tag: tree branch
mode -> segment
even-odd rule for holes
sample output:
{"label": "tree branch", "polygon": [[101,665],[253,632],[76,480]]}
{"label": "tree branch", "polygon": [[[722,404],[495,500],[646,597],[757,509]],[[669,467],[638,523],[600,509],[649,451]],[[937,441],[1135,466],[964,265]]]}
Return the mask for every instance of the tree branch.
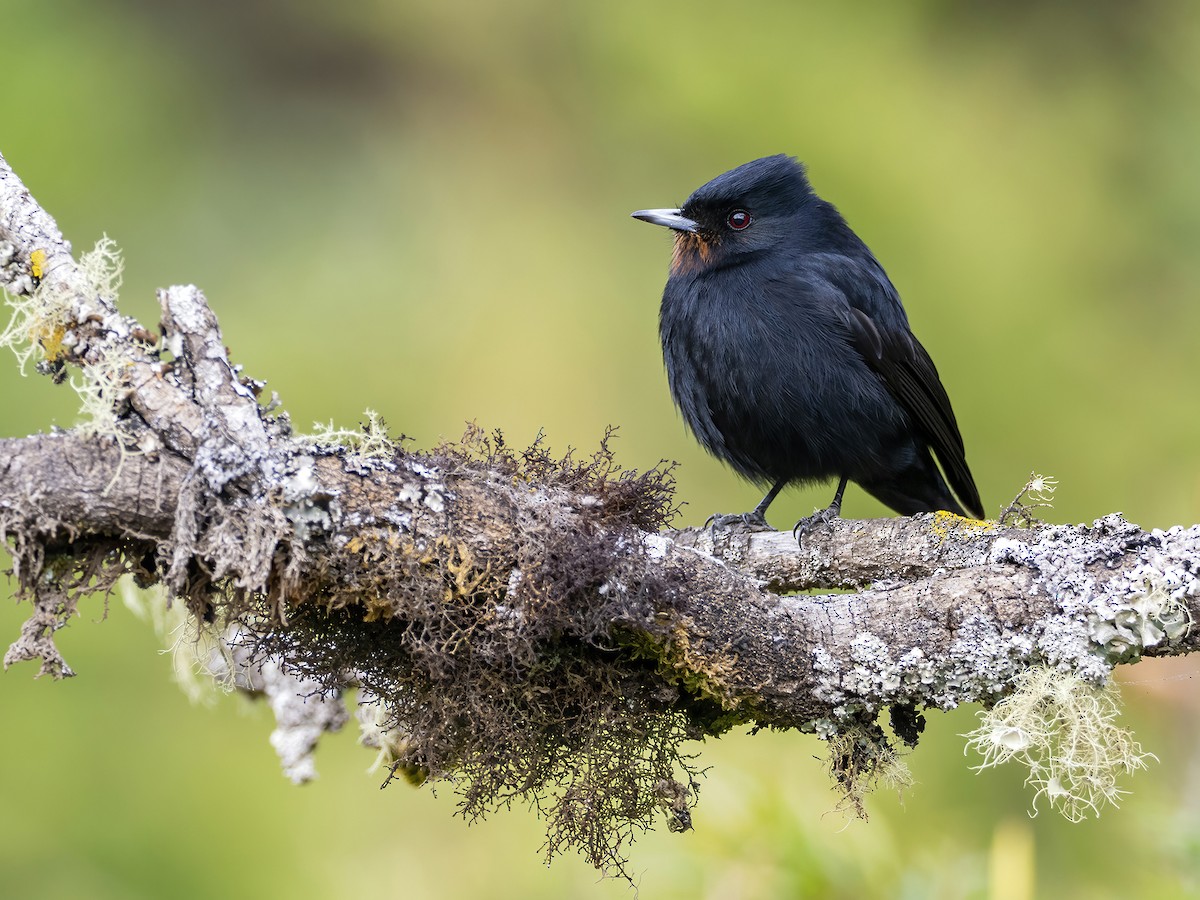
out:
{"label": "tree branch", "polygon": [[[840,520],[796,543],[789,534],[660,530],[674,512],[669,467],[638,474],[620,471],[605,443],[591,458],[554,459],[538,445],[518,452],[479,431],[423,454],[402,451],[373,420],[361,432],[302,439],[228,359],[215,317],[195,286],[161,291],[161,336],[118,313],[110,249],[76,262],[57,228],[0,157],[0,277],[16,313],[0,342],[40,355],[39,370],[57,377],[78,366],[91,423],[73,432],[0,440],[0,532],[12,545],[16,579],[35,610],[4,663],[40,658],[43,672],[72,674],[52,641],[84,592],[108,588],[125,573],[144,585],[161,582],[201,625],[225,634],[235,681],[271,697],[281,723],[275,738],[295,778],[309,777],[316,736],[342,726],[340,691],[357,687],[364,732],[395,773],[452,780],[470,817],[522,797],[550,818],[549,852],[575,845],[595,863],[621,869],[624,839],[662,814],[674,829],[689,826],[694,771],[681,746],[686,739],[750,723],[856,737],[834,749],[834,770],[850,795],[887,760],[891,746],[875,719],[889,705],[896,736],[914,745],[922,722],[918,709],[995,702],[1012,693],[1031,666],[1047,667],[1101,686],[1117,663],[1197,649],[1199,527],[1147,534],[1115,514],[1084,526],[1010,527],[943,514],[867,521]],[[783,594],[832,587],[854,594]]]}

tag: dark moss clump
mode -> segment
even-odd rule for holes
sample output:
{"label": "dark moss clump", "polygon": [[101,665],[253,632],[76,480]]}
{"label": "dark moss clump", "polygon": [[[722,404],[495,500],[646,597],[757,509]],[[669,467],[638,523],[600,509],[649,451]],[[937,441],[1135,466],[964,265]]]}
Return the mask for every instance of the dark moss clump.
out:
{"label": "dark moss clump", "polygon": [[448,783],[459,796],[459,813],[471,821],[518,802],[534,807],[548,822],[547,857],[573,847],[597,867],[623,873],[624,848],[661,815],[676,831],[690,826],[690,809],[696,799],[695,769],[681,745],[699,735],[676,705],[679,692],[662,686],[648,673],[632,673],[593,645],[561,644],[528,667],[496,654],[497,646],[490,641],[464,640],[448,658],[423,649],[429,636],[416,624],[398,628],[394,622],[364,622],[347,609],[328,612],[309,607],[282,628],[262,635],[260,649],[288,657],[306,674],[336,686],[335,669],[352,656],[360,663],[356,682],[384,711],[392,778]]}
{"label": "dark moss clump", "polygon": [[624,469],[617,463],[610,445],[616,434],[615,426],[607,429],[598,449],[589,456],[581,458],[570,447],[562,457],[553,455],[540,432],[529,447],[517,450],[508,446],[502,433],[497,429],[489,435],[472,423],[459,443],[442,445],[438,451],[448,459],[483,466],[490,471],[503,473],[531,486],[556,487],[590,500],[585,503],[595,511],[595,524],[613,528],[632,528],[654,533],[668,526],[679,511],[674,499],[674,464],[664,461],[643,473]]}
{"label": "dark moss clump", "polygon": [[[672,661],[673,677],[664,677],[664,663],[649,653],[633,663],[621,635],[648,634],[647,646],[673,647],[677,587],[671,569],[648,555],[639,534],[663,527],[675,513],[670,465],[639,474],[620,470],[605,439],[593,456],[554,458],[539,440],[524,450],[510,450],[498,433],[488,436],[473,428],[459,445],[443,446],[420,463],[444,475],[449,503],[433,539],[379,527],[363,530],[326,574],[327,590],[278,616],[265,609],[243,617],[257,633],[257,646],[332,689],[356,684],[374,704],[393,775],[452,784],[468,820],[520,802],[538,810],[548,822],[547,856],[575,847],[595,866],[622,874],[627,844],[661,815],[673,831],[690,828],[697,773],[683,743],[712,732],[722,710],[718,688],[707,681],[697,690]],[[505,535],[483,547],[477,540],[480,512],[466,507],[467,485],[490,484],[486,527]],[[357,585],[360,594],[351,595],[338,585]]]}

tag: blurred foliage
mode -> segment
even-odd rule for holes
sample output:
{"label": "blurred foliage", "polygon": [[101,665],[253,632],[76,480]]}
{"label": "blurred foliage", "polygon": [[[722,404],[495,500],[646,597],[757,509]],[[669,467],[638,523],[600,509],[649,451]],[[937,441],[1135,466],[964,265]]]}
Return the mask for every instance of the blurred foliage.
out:
{"label": "blurred foliage", "polygon": [[[595,448],[609,423],[621,425],[618,457],[634,469],[676,458],[685,521],[751,506],[758,494],[705,455],[685,432],[667,397],[655,327],[669,244],[663,233],[628,219],[629,210],[675,203],[711,176],[758,155],[793,152],[884,262],[948,385],[988,510],[998,510],[1036,469],[1060,479],[1054,519],[1078,522],[1118,509],[1146,528],[1200,519],[1197,326],[1200,288],[1200,17],[1186,1],[838,4],[511,0],[507,3],[279,0],[8,0],[0,149],[81,252],[106,232],[126,251],[125,310],[153,324],[155,286],[193,281],[208,293],[235,359],[278,391],[301,428],[316,420],[353,424],[369,406],[426,447],[473,419],[523,444],[544,427],[555,447]],[[27,667],[0,679],[6,738],[0,747],[0,882],[20,897],[399,896],[630,897],[573,858],[541,868],[539,824],[519,811],[467,829],[429,789],[376,791],[368,754],[345,735],[321,749],[322,781],[298,791],[277,775],[264,710],[192,709],[172,685],[150,629],[97,599],[61,640],[80,677],[65,685],[33,681]],[[732,736],[703,749],[709,771],[692,834],[650,834],[632,851],[643,897],[1014,897],[1032,867],[1039,892],[1060,897],[1195,896],[1200,890],[1200,761],[1192,664],[1177,662],[1129,669],[1129,725],[1162,762],[1132,781],[1124,808],[1078,826],[1027,812],[1019,772],[970,773],[960,748],[972,711],[935,716],[911,764],[919,783],[902,805],[886,794],[870,800],[871,821],[843,828],[810,736]],[[3,434],[18,435],[75,421],[73,394],[0,364]],[[789,492],[771,511],[779,527],[829,500],[827,489]],[[883,511],[852,488],[847,515]],[[24,610],[5,606],[0,631],[14,637]]]}

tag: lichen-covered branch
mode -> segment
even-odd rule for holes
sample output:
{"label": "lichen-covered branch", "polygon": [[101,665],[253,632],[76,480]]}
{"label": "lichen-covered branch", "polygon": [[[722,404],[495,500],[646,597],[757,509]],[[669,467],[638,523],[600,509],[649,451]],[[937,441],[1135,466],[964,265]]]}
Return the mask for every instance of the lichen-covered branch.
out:
{"label": "lichen-covered branch", "polygon": [[[638,474],[620,470],[606,441],[591,455],[555,458],[539,444],[518,451],[474,428],[460,441],[417,454],[394,445],[375,417],[360,431],[301,437],[228,358],[214,315],[200,291],[191,286],[162,290],[158,334],[117,312],[115,256],[107,245],[80,261],[0,157],[0,274],[15,315],[0,340],[59,380],[73,368],[90,420],[77,431],[0,440],[0,532],[11,547],[19,590],[34,611],[4,663],[40,659],[44,673],[72,674],[53,642],[85,593],[107,590],[125,574],[141,585],[161,584],[200,627],[225,636],[234,684],[268,696],[280,722],[274,739],[293,778],[309,778],[316,737],[346,722],[343,691],[357,688],[364,733],[393,773],[454,783],[469,818],[518,800],[536,806],[549,819],[548,853],[575,846],[596,864],[621,870],[627,842],[661,816],[675,829],[689,828],[696,772],[685,742],[743,725],[797,728],[832,740],[834,772],[850,797],[891,761],[891,742],[876,720],[886,706],[896,740],[915,745],[925,711],[976,701],[991,706],[1024,684],[1035,667],[1101,687],[1117,663],[1197,648],[1199,528],[1146,533],[1113,514],[1089,526],[1005,526],[946,515],[835,523],[796,542],[789,534],[664,530],[675,511],[669,466]],[[1011,722],[998,740],[1021,753],[1039,744]],[[788,594],[833,588],[854,593]]]}
{"label": "lichen-covered branch", "polygon": [[[1034,662],[1062,666],[1100,682],[1114,665],[1140,656],[1191,651],[1198,639],[1186,626],[1200,611],[1195,571],[1200,555],[1200,528],[1146,533],[1114,514],[1091,525],[1006,528],[941,514],[904,519],[844,520],[806,539],[802,553],[786,533],[636,532],[604,546],[605,558],[579,560],[596,567],[595,588],[651,599],[609,624],[632,647],[644,636],[667,635],[659,662],[691,677],[711,676],[703,688],[727,710],[746,708],[746,720],[793,725],[897,702],[944,708],[1003,695],[1014,674]],[[376,590],[387,556],[418,552],[466,586],[510,601],[522,591],[531,552],[544,572],[543,550],[520,545],[527,532],[568,542],[590,532],[603,542],[604,518],[622,515],[593,494],[578,495],[560,484],[517,481],[462,449],[371,459],[335,452],[321,457],[299,444],[273,491],[283,519],[304,518],[308,557],[321,560],[304,573],[312,595],[339,609],[360,605],[369,619],[404,618],[401,599]],[[158,548],[170,544],[178,527],[172,504],[192,472],[178,456],[122,455],[114,440],[61,434],[0,441],[1,508],[9,535],[46,542],[72,533]],[[856,594],[776,594],[781,583],[791,591],[827,587],[860,588]],[[237,574],[270,568],[271,562],[244,557]],[[674,618],[671,630],[653,624],[665,612]],[[262,531],[263,525],[240,523],[235,532]],[[272,573],[259,587],[275,590]]]}

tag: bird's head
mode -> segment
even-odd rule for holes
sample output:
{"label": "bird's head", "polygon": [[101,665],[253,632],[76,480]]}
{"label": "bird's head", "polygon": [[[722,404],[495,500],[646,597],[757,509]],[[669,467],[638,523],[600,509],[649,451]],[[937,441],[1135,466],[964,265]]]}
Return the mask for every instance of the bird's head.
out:
{"label": "bird's head", "polygon": [[753,254],[786,244],[796,227],[796,219],[815,197],[802,165],[793,158],[781,154],[751,161],[719,176],[696,190],[679,209],[647,209],[631,213],[634,218],[670,228],[677,233],[671,267],[671,275],[688,274],[703,268],[727,264],[742,256]]}

